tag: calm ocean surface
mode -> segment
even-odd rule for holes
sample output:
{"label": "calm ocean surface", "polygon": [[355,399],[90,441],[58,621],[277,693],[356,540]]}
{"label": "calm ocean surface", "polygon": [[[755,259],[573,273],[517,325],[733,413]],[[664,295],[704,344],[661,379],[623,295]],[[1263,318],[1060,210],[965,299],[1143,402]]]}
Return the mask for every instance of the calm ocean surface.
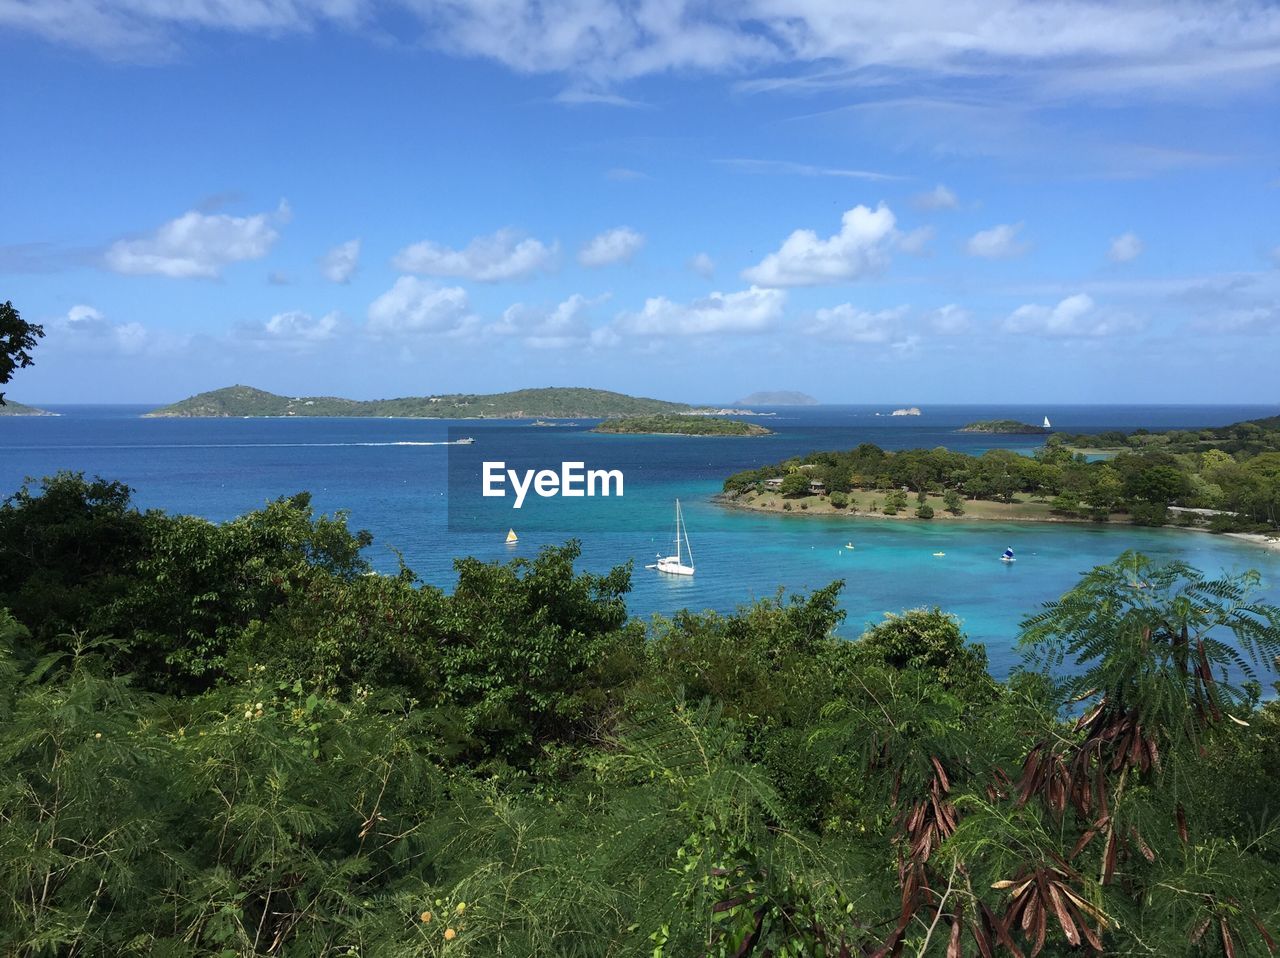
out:
{"label": "calm ocean surface", "polygon": [[[689,608],[727,610],[780,589],[807,590],[844,578],[845,634],[852,636],[887,611],[934,603],[961,616],[971,637],[987,644],[994,672],[1001,673],[1019,661],[1012,648],[1020,618],[1071,586],[1079,573],[1132,547],[1161,558],[1179,557],[1208,571],[1259,569],[1270,598],[1280,602],[1280,554],[1214,535],[1168,530],[1018,523],[907,522],[762,516],[724,509],[709,501],[728,474],[810,451],[873,442],[887,449],[942,446],[974,453],[996,445],[1029,452],[1036,439],[957,433],[959,426],[976,419],[1011,418],[1037,423],[1048,413],[1057,431],[1211,426],[1278,413],[1272,406],[961,406],[925,407],[921,417],[888,417],[892,406],[790,407],[758,420],[778,434],[758,439],[606,436],[587,433],[594,421],[548,429],[517,422],[455,422],[391,419],[141,419],[148,406],[53,407],[58,418],[0,417],[0,488],[6,496],[28,478],[70,469],[128,482],[138,505],[226,520],[282,495],[308,489],[319,511],[347,510],[353,527],[370,529],[376,539],[367,556],[383,572],[397,568],[397,552],[427,582],[450,588],[453,557],[469,554],[492,560],[534,555],[540,545],[578,538],[583,547],[582,567],[596,572],[632,560],[635,564],[629,607],[637,617]],[[512,468],[557,468],[563,459],[623,471],[627,483],[622,499],[530,500],[517,512],[509,499],[480,499],[479,460],[503,460]],[[698,572],[692,579],[675,579],[642,569],[659,550],[667,551],[676,497],[682,499]],[[476,438],[472,447],[397,444],[443,441],[465,435]],[[996,560],[1006,545],[1018,552],[1014,566]],[[517,546],[503,544],[508,526],[520,533]]]}

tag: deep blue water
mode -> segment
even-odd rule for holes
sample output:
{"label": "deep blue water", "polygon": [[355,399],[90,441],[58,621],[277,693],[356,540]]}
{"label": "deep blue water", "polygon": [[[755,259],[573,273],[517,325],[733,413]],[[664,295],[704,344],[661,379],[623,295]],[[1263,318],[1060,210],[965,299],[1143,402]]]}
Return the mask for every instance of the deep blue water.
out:
{"label": "deep blue water", "polygon": [[[309,489],[319,511],[348,510],[352,525],[375,533],[369,559],[386,572],[397,566],[397,551],[425,581],[450,587],[453,557],[467,554],[492,559],[533,555],[539,546],[575,537],[583,544],[583,567],[597,572],[634,560],[633,615],[670,614],[682,607],[728,610],[753,599],[845,579],[846,634],[855,635],[884,612],[934,603],[960,615],[972,637],[987,644],[997,673],[1018,661],[1012,647],[1020,618],[1071,586],[1079,573],[1132,547],[1160,557],[1181,557],[1208,571],[1259,569],[1271,597],[1280,602],[1280,555],[1226,538],[1181,531],[1017,523],[918,523],[759,515],[727,510],[709,502],[727,474],[821,448],[847,448],[868,440],[889,449],[944,446],[972,453],[998,446],[1029,452],[1036,437],[961,434],[957,427],[975,419],[1012,418],[1038,423],[1046,413],[1061,432],[1210,426],[1277,413],[1274,407],[1210,406],[928,406],[921,417],[888,417],[893,406],[787,407],[759,420],[778,434],[754,439],[590,435],[591,420],[573,427],[544,428],[509,422],[454,422],[396,419],[141,419],[146,407],[54,407],[60,418],[0,418],[0,491],[11,492],[27,477],[71,469],[128,482],[139,505],[227,520],[281,495]],[[519,468],[556,468],[563,459],[624,471],[626,486],[622,499],[530,499],[518,513],[507,500],[479,498],[478,462],[492,458]],[[659,550],[666,551],[675,497],[684,504],[698,572],[692,579],[673,579],[642,569]],[[448,440],[473,435],[474,446],[394,445]],[[995,560],[1011,544],[1020,558],[1012,567]],[[521,535],[515,547],[502,542],[509,526]]]}

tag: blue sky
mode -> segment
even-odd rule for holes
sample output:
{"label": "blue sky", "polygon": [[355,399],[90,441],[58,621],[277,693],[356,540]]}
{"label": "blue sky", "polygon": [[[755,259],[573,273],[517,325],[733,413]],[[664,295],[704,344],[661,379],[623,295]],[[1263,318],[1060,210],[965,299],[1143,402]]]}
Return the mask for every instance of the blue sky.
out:
{"label": "blue sky", "polygon": [[1262,3],[1129,3],[910,0],[890,6],[834,0],[759,0],[730,4],[398,0],[0,0],[0,295],[48,330],[34,366],[13,380],[10,397],[33,402],[155,402],[241,381],[282,393],[366,397],[580,384],[693,401],[729,401],[757,389],[801,389],[827,402],[1280,402],[1280,7]]}

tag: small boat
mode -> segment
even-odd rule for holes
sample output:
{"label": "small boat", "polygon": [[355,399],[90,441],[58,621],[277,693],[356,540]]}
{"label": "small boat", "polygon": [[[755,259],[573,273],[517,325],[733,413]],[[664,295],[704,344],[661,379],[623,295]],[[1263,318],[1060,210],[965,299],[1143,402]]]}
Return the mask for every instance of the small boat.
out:
{"label": "small boat", "polygon": [[1012,548],[1008,547],[1000,557],[1001,562],[1011,563],[1015,561],[1014,554]]}
{"label": "small boat", "polygon": [[847,542],[844,547],[844,548],[852,550],[856,548],[855,547],[853,543],[849,542]]}
{"label": "small boat", "polygon": [[475,442],[474,438],[470,437],[464,437],[453,441],[452,444],[457,445],[469,445]]}
{"label": "small boat", "polygon": [[1051,423],[1049,418],[1046,414],[1043,421],[1043,428],[1047,430],[1051,428]]}
{"label": "small boat", "polygon": [[[695,571],[692,561],[692,553],[683,519],[679,500],[677,498],[675,508],[676,517],[675,524],[675,556],[658,556],[658,561],[645,567],[673,575],[692,576]],[[684,562],[687,557],[688,563]]]}
{"label": "small boat", "polygon": [[513,528],[508,530],[509,531],[505,540],[507,544],[514,544],[518,542],[518,537]]}
{"label": "small boat", "polygon": [[943,557],[945,556],[945,552],[940,551],[938,552],[934,552],[933,555],[935,557]]}

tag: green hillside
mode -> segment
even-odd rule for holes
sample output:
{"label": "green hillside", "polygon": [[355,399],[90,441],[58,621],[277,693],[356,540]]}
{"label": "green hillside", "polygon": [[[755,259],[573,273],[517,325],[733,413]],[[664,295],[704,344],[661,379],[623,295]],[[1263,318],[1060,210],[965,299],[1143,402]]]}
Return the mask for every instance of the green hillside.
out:
{"label": "green hillside", "polygon": [[625,417],[606,420],[591,430],[598,433],[668,435],[749,437],[771,435],[771,430],[750,422],[708,416],[661,414],[660,415]]}
{"label": "green hillside", "polygon": [[959,430],[960,432],[973,433],[1012,434],[1044,434],[1047,430],[1039,426],[1008,419],[972,422]]}
{"label": "green hillside", "polygon": [[55,416],[58,414],[10,400],[6,400],[4,404],[0,406],[0,416]]}
{"label": "green hillside", "polygon": [[285,397],[241,384],[199,394],[145,414],[150,417],[398,417],[425,418],[602,418],[688,411],[688,405],[587,388],[538,388],[491,394],[453,394],[364,401],[329,396]]}

